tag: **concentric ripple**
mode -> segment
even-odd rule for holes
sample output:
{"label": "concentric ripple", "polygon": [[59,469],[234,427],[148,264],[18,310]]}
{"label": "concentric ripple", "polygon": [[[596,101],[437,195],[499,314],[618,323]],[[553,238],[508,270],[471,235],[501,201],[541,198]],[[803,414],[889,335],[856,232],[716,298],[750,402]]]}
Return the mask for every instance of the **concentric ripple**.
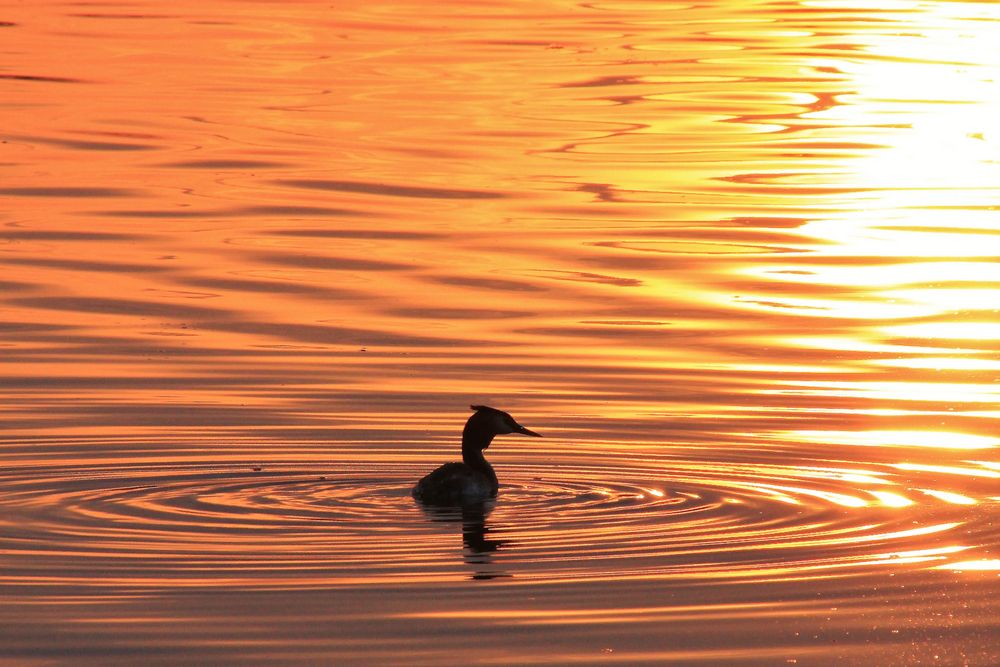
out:
{"label": "concentric ripple", "polygon": [[33,468],[8,474],[1,500],[9,566],[1,577],[8,585],[37,587],[90,586],[118,591],[155,590],[167,587],[307,588],[363,584],[506,578],[529,582],[632,578],[725,579],[762,580],[844,575],[863,567],[939,564],[968,547],[950,535],[961,522],[950,519],[947,504],[928,495],[903,511],[876,501],[915,493],[858,490],[845,483],[845,471],[771,466],[744,467],[702,461],[643,461],[598,467],[566,457],[540,465],[505,466],[500,497],[484,506],[460,509],[425,508],[410,499],[414,465],[378,463],[328,466],[319,474],[314,464],[269,465],[265,470],[238,466],[227,469],[189,464],[178,467],[59,470]]}

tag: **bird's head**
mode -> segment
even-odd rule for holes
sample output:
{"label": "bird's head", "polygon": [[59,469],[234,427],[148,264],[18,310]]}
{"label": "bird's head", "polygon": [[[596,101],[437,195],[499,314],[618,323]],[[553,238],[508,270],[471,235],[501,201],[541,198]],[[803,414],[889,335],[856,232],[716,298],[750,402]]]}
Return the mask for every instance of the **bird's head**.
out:
{"label": "bird's head", "polygon": [[508,413],[488,406],[478,405],[471,405],[471,409],[475,411],[468,421],[465,428],[467,432],[471,430],[492,440],[492,436],[517,433],[535,437],[542,437],[541,435],[521,425]]}

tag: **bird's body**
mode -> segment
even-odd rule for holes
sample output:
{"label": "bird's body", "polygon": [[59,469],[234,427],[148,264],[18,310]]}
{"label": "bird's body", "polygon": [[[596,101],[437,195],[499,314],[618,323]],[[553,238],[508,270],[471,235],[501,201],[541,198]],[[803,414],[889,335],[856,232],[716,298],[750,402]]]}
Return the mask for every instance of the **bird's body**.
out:
{"label": "bird's body", "polygon": [[499,486],[495,472],[488,465],[488,470],[478,470],[463,462],[453,462],[442,465],[420,480],[413,490],[413,496],[424,503],[436,505],[464,505],[482,501],[496,496]]}
{"label": "bird's body", "polygon": [[444,464],[420,480],[412,490],[413,497],[424,503],[434,505],[466,505],[484,501],[496,496],[499,486],[497,477],[492,467],[486,460],[483,452],[487,449],[496,435],[511,433],[519,433],[539,437],[540,435],[520,425],[507,413],[490,407],[472,406],[475,412],[468,421],[463,431],[462,447],[463,461]]}

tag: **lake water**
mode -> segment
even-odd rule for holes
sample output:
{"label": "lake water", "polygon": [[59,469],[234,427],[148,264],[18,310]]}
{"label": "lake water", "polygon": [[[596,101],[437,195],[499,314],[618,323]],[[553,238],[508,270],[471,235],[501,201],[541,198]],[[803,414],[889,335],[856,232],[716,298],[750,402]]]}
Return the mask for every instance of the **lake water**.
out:
{"label": "lake water", "polygon": [[[0,420],[0,661],[4,664],[485,664],[1000,665],[1000,383],[1000,3],[904,0],[732,0],[709,3],[581,0],[39,2],[0,5]],[[440,463],[454,459],[470,403],[499,406],[545,438],[500,437],[488,451],[502,483],[496,503],[476,511],[422,509],[408,495],[414,481]]]}

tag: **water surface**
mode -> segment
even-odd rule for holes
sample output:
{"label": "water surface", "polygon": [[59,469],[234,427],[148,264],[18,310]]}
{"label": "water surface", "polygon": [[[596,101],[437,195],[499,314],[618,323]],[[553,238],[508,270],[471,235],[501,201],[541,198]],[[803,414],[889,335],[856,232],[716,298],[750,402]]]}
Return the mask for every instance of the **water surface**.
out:
{"label": "water surface", "polygon": [[[0,657],[22,664],[211,664],[722,664],[991,665],[1000,662],[997,389],[1000,317],[998,6],[990,2],[814,0],[716,2],[153,2],[6,4],[0,12],[0,203],[0,419]],[[408,495],[415,479],[454,457],[470,402],[501,406],[545,439],[499,438],[489,452],[503,484],[497,502],[463,511],[420,508]]]}

